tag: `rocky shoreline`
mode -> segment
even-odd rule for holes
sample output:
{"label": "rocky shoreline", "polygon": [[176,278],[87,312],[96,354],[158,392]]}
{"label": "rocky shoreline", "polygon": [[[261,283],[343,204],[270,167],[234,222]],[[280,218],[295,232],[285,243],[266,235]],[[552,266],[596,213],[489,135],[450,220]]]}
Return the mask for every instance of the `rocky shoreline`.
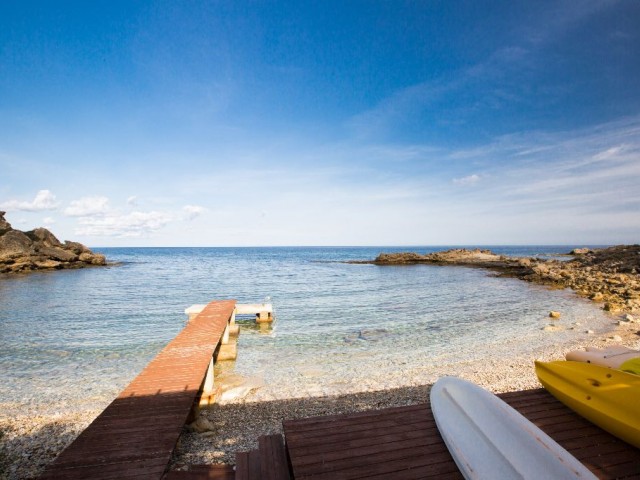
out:
{"label": "rocky shoreline", "polygon": [[101,254],[95,253],[81,243],[69,241],[61,242],[47,228],[38,228],[25,232],[12,228],[11,224],[5,220],[4,216],[6,212],[0,211],[0,274],[20,273],[41,270],[55,270],[71,268],[81,268],[89,266],[103,266],[107,264],[105,256]]}
{"label": "rocky shoreline", "polygon": [[389,253],[381,253],[375,260],[353,261],[348,263],[381,265],[409,265],[422,264],[459,266],[483,268],[491,270],[499,276],[513,277],[530,282],[558,288],[571,288],[579,295],[603,304],[604,310],[614,313],[625,312],[631,314],[640,312],[640,245],[623,245],[600,249],[576,249],[569,253],[572,259],[565,261],[555,259],[527,258],[517,258],[498,255],[489,250],[473,249],[455,249],[423,255],[415,252]]}

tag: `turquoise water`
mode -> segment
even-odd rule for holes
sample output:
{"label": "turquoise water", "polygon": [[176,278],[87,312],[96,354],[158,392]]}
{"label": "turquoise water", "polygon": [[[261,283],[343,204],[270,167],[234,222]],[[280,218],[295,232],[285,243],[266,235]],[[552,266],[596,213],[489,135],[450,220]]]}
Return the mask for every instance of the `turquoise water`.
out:
{"label": "turquoise water", "polygon": [[[257,303],[270,296],[278,317],[271,329],[261,331],[251,322],[242,325],[235,371],[245,376],[259,376],[266,384],[263,390],[266,399],[272,393],[317,395],[411,384],[422,380],[421,372],[433,364],[483,356],[488,351],[508,353],[509,349],[532,349],[575,333],[559,333],[552,337],[541,331],[549,310],[562,310],[565,325],[575,322],[602,331],[611,321],[591,304],[566,291],[553,291],[513,279],[499,279],[480,269],[426,266],[385,267],[336,263],[344,260],[373,258],[382,251],[435,251],[443,248],[340,247],[336,248],[96,248],[118,266],[61,271],[0,278],[0,402],[4,414],[27,405],[45,411],[106,405],[185,324],[185,307],[217,299],[234,298],[240,303]],[[547,255],[571,250],[566,247],[489,247],[496,252],[511,255]]]}

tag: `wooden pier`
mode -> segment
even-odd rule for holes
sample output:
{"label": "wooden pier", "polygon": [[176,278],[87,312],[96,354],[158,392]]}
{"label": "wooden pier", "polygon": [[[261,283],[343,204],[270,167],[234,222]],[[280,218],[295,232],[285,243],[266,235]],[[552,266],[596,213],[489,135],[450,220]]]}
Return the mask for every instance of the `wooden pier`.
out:
{"label": "wooden pier", "polygon": [[45,471],[42,479],[161,479],[168,467],[171,456],[185,423],[194,418],[200,402],[209,403],[215,394],[213,366],[221,346],[230,339],[235,300],[210,302],[145,368]]}
{"label": "wooden pier", "polygon": [[[233,342],[237,306],[234,300],[211,302],[192,316],[185,327],[45,471],[41,478],[50,479],[267,480],[305,479],[310,480],[384,479],[391,480],[462,478],[437,429],[427,398],[423,404],[350,414],[287,420],[283,422],[284,437],[278,434],[259,437],[257,450],[236,453],[236,465],[191,465],[187,471],[169,471],[171,457],[184,425],[194,419],[200,405],[210,403],[215,398],[214,361],[219,358],[225,346]],[[499,396],[539,427],[571,453],[601,479],[623,479],[640,478],[640,450],[616,438],[572,412],[543,389],[500,394]]]}

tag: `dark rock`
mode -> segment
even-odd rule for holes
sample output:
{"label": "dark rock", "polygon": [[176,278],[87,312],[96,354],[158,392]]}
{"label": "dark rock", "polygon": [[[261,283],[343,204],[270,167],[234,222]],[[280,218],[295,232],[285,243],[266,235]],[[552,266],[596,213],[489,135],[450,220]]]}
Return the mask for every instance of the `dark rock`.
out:
{"label": "dark rock", "polygon": [[485,268],[497,272],[497,276],[514,277],[523,280],[556,288],[571,288],[579,295],[604,303],[603,309],[610,312],[635,312],[640,310],[640,282],[640,245],[623,245],[601,249],[591,250],[577,254],[571,261],[545,260],[534,258],[511,258],[497,255],[487,250],[479,250],[455,249],[423,255],[411,252],[386,254],[382,253],[373,261],[352,261],[347,263],[366,263],[380,265],[422,264],[473,267]]}
{"label": "dark rock", "polygon": [[37,228],[31,231],[25,232],[26,235],[34,241],[46,247],[58,247],[62,246],[61,242],[48,230],[44,228]]}
{"label": "dark rock", "polygon": [[75,253],[79,255],[84,252],[89,252],[88,248],[82,244],[78,242],[69,241],[67,240],[64,245],[65,249],[72,251]]}
{"label": "dark rock", "polygon": [[570,255],[583,255],[591,252],[592,251],[588,248],[575,248],[577,249],[573,249],[570,253]]}
{"label": "dark rock", "polygon": [[450,250],[423,255],[417,253],[411,252],[390,253],[390,254],[381,253],[372,263],[379,265],[392,265],[415,264],[423,263],[432,264],[479,265],[507,261],[504,257],[495,254],[489,250],[473,249],[475,250],[461,249],[452,249]]}
{"label": "dark rock", "polygon": [[45,228],[37,228],[31,231],[25,232],[13,229],[9,223],[4,219],[5,212],[0,212],[0,273],[9,273],[26,272],[34,270],[45,269],[79,268],[94,265],[106,265],[105,255],[94,253],[85,246],[77,242],[66,241],[63,245],[55,235]]}
{"label": "dark rock", "polygon": [[101,254],[95,254],[91,252],[83,252],[79,257],[80,261],[84,262],[88,264],[97,265],[106,265],[106,257]]}
{"label": "dark rock", "polygon": [[31,239],[21,231],[15,230],[11,230],[0,237],[0,261],[3,259],[14,259],[23,256],[29,256],[33,251],[33,243]]}
{"label": "dark rock", "polygon": [[78,260],[78,255],[71,251],[60,248],[52,247],[42,247],[37,250],[41,255],[45,255],[51,259],[60,261],[65,262],[70,262]]}
{"label": "dark rock", "polygon": [[3,234],[13,229],[10,224],[10,223],[5,220],[4,216],[6,212],[2,211],[0,211],[0,236],[5,235]]}
{"label": "dark rock", "polygon": [[425,260],[425,256],[417,253],[407,252],[401,252],[399,253],[393,253],[389,254],[381,253],[374,261],[374,263],[379,264],[413,264],[422,262]]}

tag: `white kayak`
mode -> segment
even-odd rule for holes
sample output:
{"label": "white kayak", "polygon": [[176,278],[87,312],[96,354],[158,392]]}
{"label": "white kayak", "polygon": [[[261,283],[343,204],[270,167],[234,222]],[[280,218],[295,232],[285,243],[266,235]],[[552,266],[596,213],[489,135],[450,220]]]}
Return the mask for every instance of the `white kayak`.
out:
{"label": "white kayak", "polygon": [[614,345],[601,349],[593,347],[588,347],[584,350],[571,351],[566,354],[566,360],[590,363],[597,365],[618,369],[629,360],[640,357],[640,351],[635,350],[619,345]]}
{"label": "white kayak", "polygon": [[466,479],[597,479],[588,469],[540,429],[503,401],[491,393],[470,382],[454,377],[443,377],[434,384],[430,394],[431,406],[438,429],[459,469]]}

